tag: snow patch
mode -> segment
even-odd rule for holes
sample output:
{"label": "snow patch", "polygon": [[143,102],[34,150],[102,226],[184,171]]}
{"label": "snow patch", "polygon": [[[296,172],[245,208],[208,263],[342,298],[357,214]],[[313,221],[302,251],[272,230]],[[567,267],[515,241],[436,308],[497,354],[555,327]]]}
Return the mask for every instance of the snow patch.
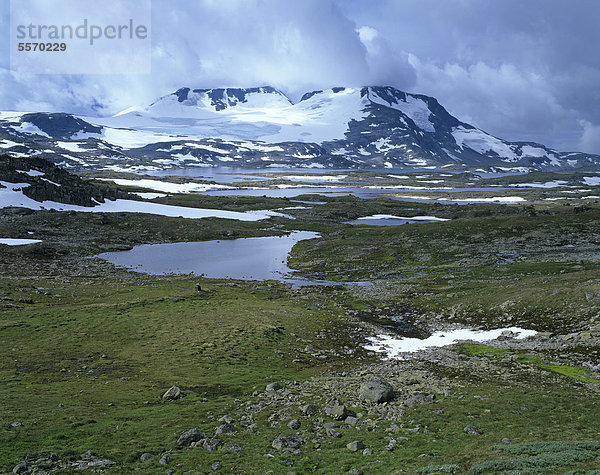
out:
{"label": "snow patch", "polygon": [[33,244],[37,243],[42,242],[42,240],[30,239],[20,239],[4,238],[0,238],[0,244],[2,244],[10,246],[16,246]]}
{"label": "snow patch", "polygon": [[44,176],[45,174],[46,173],[36,170],[32,169],[28,171],[16,170],[15,171],[19,173],[25,174],[29,176],[34,177]]}
{"label": "snow patch", "polygon": [[433,216],[425,216],[405,217],[401,217],[393,215],[379,214],[357,218],[359,220],[385,219],[392,219],[414,221],[436,221],[440,222],[445,221],[449,221],[449,219],[435,217]]}
{"label": "snow patch", "polygon": [[147,179],[138,180],[122,179],[100,179],[103,181],[111,181],[120,186],[132,186],[150,189],[161,192],[168,193],[194,193],[219,190],[235,189],[235,187],[224,185],[201,184],[192,182],[180,183],[173,183],[164,181]]}
{"label": "snow patch", "polygon": [[388,358],[402,359],[404,354],[409,353],[413,353],[431,348],[438,348],[454,344],[461,341],[465,341],[484,342],[496,339],[505,332],[511,332],[518,335],[514,338],[521,339],[531,337],[537,334],[537,331],[523,329],[518,327],[511,327],[484,331],[480,330],[461,329],[444,332],[440,331],[436,332],[426,339],[408,338],[386,335],[380,335],[369,339],[372,343],[364,347],[368,350],[386,354]]}
{"label": "snow patch", "polygon": [[583,177],[583,183],[588,186],[593,186],[600,185],[600,177]]}
{"label": "snow patch", "polygon": [[518,158],[514,151],[505,143],[501,140],[486,133],[478,129],[467,129],[460,126],[453,129],[452,134],[458,146],[462,149],[466,147],[482,154],[486,154],[490,152],[497,154],[502,160],[513,161]]}
{"label": "snow patch", "polygon": [[93,207],[78,206],[49,201],[39,202],[24,195],[21,189],[30,185],[26,183],[10,183],[0,181],[0,185],[5,188],[0,188],[0,208],[11,207],[21,207],[36,210],[47,210],[88,212],[97,213],[121,213],[125,212],[151,214],[163,216],[187,218],[191,219],[212,218],[232,219],[242,221],[257,221],[276,216],[287,217],[283,214],[268,210],[263,210],[239,212],[211,209],[193,208],[166,205],[149,202],[126,200],[108,200]]}

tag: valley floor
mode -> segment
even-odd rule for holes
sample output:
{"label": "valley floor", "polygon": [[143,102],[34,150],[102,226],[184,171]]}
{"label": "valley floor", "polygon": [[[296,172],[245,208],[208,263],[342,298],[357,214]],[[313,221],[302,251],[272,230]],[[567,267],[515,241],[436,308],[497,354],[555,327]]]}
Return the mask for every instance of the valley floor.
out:
{"label": "valley floor", "polygon": [[[297,198],[179,194],[153,198],[154,203],[240,212],[275,209],[296,219],[275,215],[258,222],[216,218],[192,219],[135,213],[94,213],[0,208],[0,238],[36,238],[43,242],[0,248],[0,472],[28,473],[57,470],[67,473],[85,468],[115,473],[208,473],[224,471],[238,473],[598,473],[600,463],[600,202],[575,196],[551,201],[546,188],[499,191],[524,198],[513,204],[480,202],[463,206],[375,197],[304,195]],[[321,237],[297,243],[287,264],[306,278],[341,282],[368,281],[371,285],[294,286],[276,281],[246,281],[177,275],[155,276],[121,270],[93,256],[146,243],[216,240],[284,234],[294,230],[318,232]],[[434,332],[461,329],[493,330],[512,327],[536,331],[536,335],[522,340],[507,332],[491,342],[464,342],[391,358],[366,348],[379,338],[426,337]],[[370,215],[438,217],[448,220],[394,226],[352,225],[347,222]],[[379,403],[365,400],[361,384],[381,379],[394,387],[393,399]],[[172,386],[178,386],[185,396],[171,400],[161,397]],[[491,196],[476,190],[464,199]],[[367,184],[377,181],[364,174]]]}

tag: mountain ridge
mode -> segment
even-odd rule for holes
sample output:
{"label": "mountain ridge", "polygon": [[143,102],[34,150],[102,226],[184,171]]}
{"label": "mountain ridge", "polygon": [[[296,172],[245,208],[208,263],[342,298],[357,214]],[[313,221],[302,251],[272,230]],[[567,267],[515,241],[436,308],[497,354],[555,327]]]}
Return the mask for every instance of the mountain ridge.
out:
{"label": "mountain ridge", "polygon": [[441,167],[463,169],[499,167],[538,170],[558,170],[564,168],[597,167],[600,163],[600,155],[561,152],[534,142],[513,142],[500,139],[454,117],[434,97],[401,91],[390,86],[338,87],[307,92],[295,103],[285,93],[271,86],[244,88],[194,88],[186,86],[161,97],[145,108],[130,108],[113,117],[101,118],[80,117],[69,114],[31,113],[0,113],[0,149],[17,156],[45,153],[54,162],[70,168],[133,169],[155,169],[185,166],[241,166],[259,168],[282,166],[353,168]]}

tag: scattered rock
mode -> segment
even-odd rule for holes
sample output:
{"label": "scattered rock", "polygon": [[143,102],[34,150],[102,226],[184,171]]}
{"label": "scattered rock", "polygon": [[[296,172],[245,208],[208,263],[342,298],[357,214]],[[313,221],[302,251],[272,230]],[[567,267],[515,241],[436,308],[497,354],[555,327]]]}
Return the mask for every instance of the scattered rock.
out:
{"label": "scattered rock", "polygon": [[219,417],[219,421],[225,423],[230,424],[236,421],[229,415],[225,415],[220,418]]}
{"label": "scattered rock", "polygon": [[364,443],[360,440],[356,440],[349,443],[345,446],[351,451],[356,452],[365,448],[365,447]]}
{"label": "scattered rock", "polygon": [[306,442],[299,436],[295,434],[282,434],[272,441],[272,447],[278,450],[287,449],[285,448],[295,449],[299,448],[299,447]]}
{"label": "scattered rock", "polygon": [[50,454],[46,453],[34,455],[29,453],[24,460],[14,467],[12,473],[28,473],[45,474],[58,471],[71,473],[75,470],[86,470],[90,468],[103,467],[110,467],[116,464],[115,462],[107,459],[103,459],[96,456],[90,451],[81,455],[79,459],[60,460],[56,454]]}
{"label": "scattered rock", "polygon": [[390,384],[382,380],[372,380],[362,383],[359,389],[359,395],[361,399],[375,403],[381,403],[389,401],[394,397],[394,389]]}
{"label": "scattered rock", "polygon": [[395,439],[391,439],[387,445],[386,444],[385,449],[389,451],[393,451],[398,447]]}
{"label": "scattered rock", "polygon": [[359,418],[358,418],[354,416],[349,416],[343,421],[347,424],[351,426],[356,426],[359,422]]}
{"label": "scattered rock", "polygon": [[406,405],[410,407],[415,405],[424,404],[430,404],[434,403],[436,398],[435,394],[427,393],[415,393],[406,401]]}
{"label": "scattered rock", "polygon": [[218,450],[219,447],[223,445],[223,441],[221,439],[217,438],[212,438],[210,439],[206,439],[204,442],[203,446],[205,450],[210,451],[214,451]]}
{"label": "scattered rock", "polygon": [[20,463],[14,467],[12,473],[17,474],[19,474],[27,472],[29,467],[26,461]]}
{"label": "scattered rock", "polygon": [[478,436],[483,434],[483,431],[474,426],[470,424],[466,426],[465,426],[463,430],[466,433],[470,435],[473,435]]}
{"label": "scattered rock", "polygon": [[342,434],[338,431],[336,429],[330,428],[326,428],[326,431],[327,435],[333,438],[341,438],[342,436]]}
{"label": "scattered rock", "polygon": [[164,465],[166,465],[170,463],[171,459],[169,454],[167,453],[163,455],[162,456],[159,461],[159,464]]}
{"label": "scattered rock", "polygon": [[205,438],[205,435],[198,430],[196,427],[187,431],[183,432],[179,438],[178,437],[177,445],[181,447],[189,446],[193,443]]}
{"label": "scattered rock", "polygon": [[362,455],[372,455],[373,453],[372,449],[369,448],[365,448],[362,453],[364,454]]}
{"label": "scattered rock", "polygon": [[148,461],[152,458],[154,457],[154,455],[150,453],[144,453],[140,456],[140,460],[143,464],[144,463]]}
{"label": "scattered rock", "polygon": [[81,459],[76,462],[76,466],[78,470],[85,470],[89,468],[96,467],[108,467],[112,466],[117,463],[108,459],[103,459],[94,455],[93,451],[88,451],[81,455]]}
{"label": "scattered rock", "polygon": [[505,341],[507,340],[516,338],[518,335],[518,333],[516,333],[510,330],[504,330],[497,338],[498,341]]}
{"label": "scattered rock", "polygon": [[23,426],[22,425],[22,423],[18,422],[14,422],[10,424],[11,426],[11,427],[15,428]]}
{"label": "scattered rock", "polygon": [[348,411],[345,405],[338,399],[330,400],[324,409],[324,413],[336,420],[341,420],[345,419],[348,415]]}
{"label": "scattered rock", "polygon": [[297,419],[292,419],[287,425],[290,429],[294,430],[298,430],[300,428],[301,424],[299,420]]}
{"label": "scattered rock", "polygon": [[302,414],[306,416],[312,415],[313,413],[317,412],[318,408],[316,405],[312,404],[307,404],[303,406],[302,406],[300,410],[301,410]]}
{"label": "scattered rock", "polygon": [[171,400],[175,400],[181,398],[186,396],[181,392],[181,389],[177,386],[172,386],[162,395],[162,399]]}
{"label": "scattered rock", "polygon": [[221,464],[219,463],[221,462],[215,462],[211,465],[211,469],[214,471],[215,471],[219,469]]}
{"label": "scattered rock", "polygon": [[504,438],[501,441],[502,443],[507,444],[512,444],[512,439]]}
{"label": "scattered rock", "polygon": [[221,434],[232,433],[237,431],[236,427],[232,424],[230,423],[226,423],[221,425],[215,430],[216,434]]}
{"label": "scattered rock", "polygon": [[269,392],[274,392],[279,390],[283,388],[282,387],[278,382],[274,382],[269,384],[266,386],[266,391]]}
{"label": "scattered rock", "polygon": [[224,445],[222,450],[226,452],[232,452],[234,453],[242,451],[243,449],[241,446],[235,443],[229,443]]}

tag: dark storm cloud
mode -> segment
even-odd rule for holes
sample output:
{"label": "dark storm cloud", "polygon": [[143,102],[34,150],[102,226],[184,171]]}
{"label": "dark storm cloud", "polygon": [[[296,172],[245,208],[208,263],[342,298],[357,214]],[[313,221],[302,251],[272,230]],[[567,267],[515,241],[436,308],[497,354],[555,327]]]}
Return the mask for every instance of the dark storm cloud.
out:
{"label": "dark storm cloud", "polygon": [[340,3],[345,14],[358,24],[373,27],[397,50],[409,53],[417,74],[416,91],[436,96],[453,113],[496,135],[513,140],[536,140],[561,149],[579,149],[599,153],[600,99],[600,30],[597,23],[600,18],[600,2],[593,0],[373,0],[366,9],[363,1],[351,0]]}
{"label": "dark storm cloud", "polygon": [[[274,85],[296,98],[306,90],[342,85],[390,84],[402,89],[434,96],[456,116],[504,139],[538,141],[563,150],[582,150],[600,153],[600,54],[600,30],[595,26],[600,16],[600,2],[595,0],[283,0],[153,0],[153,74],[134,76],[19,76],[0,69],[0,109],[42,109],[92,113],[112,113],[129,106],[147,104],[159,96],[184,85],[200,87]],[[7,13],[1,14],[0,24],[7,24]]]}

